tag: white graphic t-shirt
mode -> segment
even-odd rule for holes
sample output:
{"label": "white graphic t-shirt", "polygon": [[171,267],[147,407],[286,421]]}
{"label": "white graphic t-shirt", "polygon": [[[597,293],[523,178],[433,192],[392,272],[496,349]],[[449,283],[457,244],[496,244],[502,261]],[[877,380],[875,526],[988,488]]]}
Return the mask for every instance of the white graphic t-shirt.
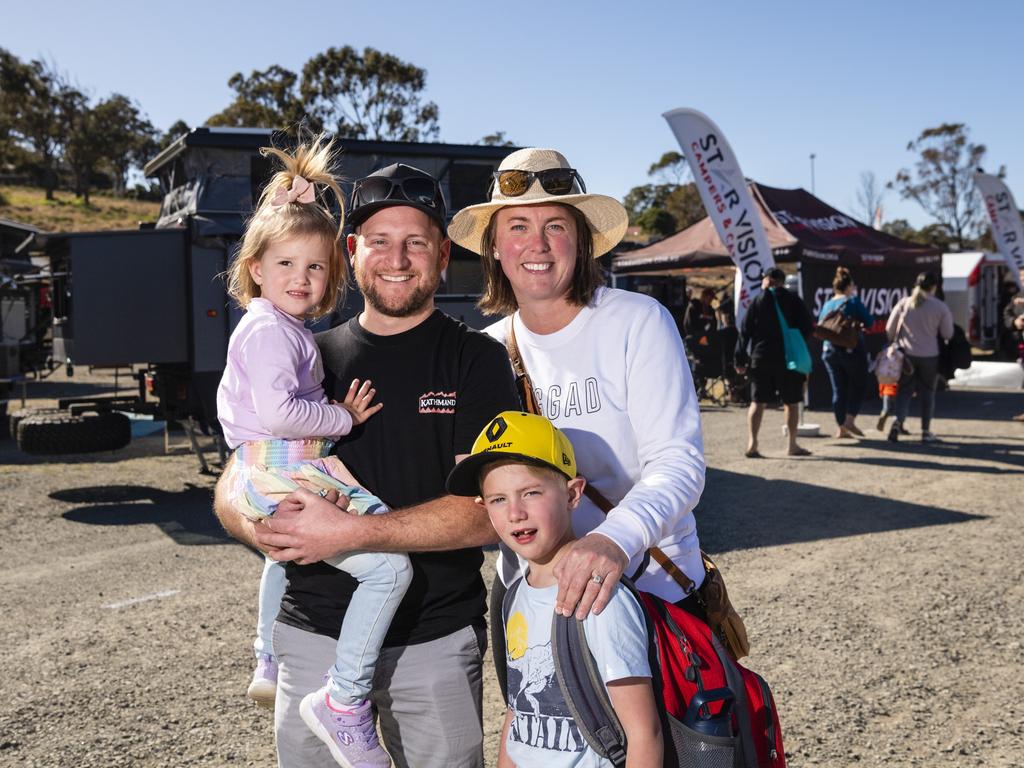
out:
{"label": "white graphic t-shirt", "polygon": [[[506,625],[506,650],[508,669],[508,704],[513,714],[506,744],[507,754],[519,768],[538,766],[554,768],[610,768],[611,763],[597,755],[588,745],[577,728],[558,685],[551,648],[551,628],[557,585],[539,589],[531,587],[524,578],[515,594]],[[618,587],[601,615],[590,615],[583,624],[590,649],[605,683],[629,677],[651,677],[646,627],[639,603],[627,590]]]}

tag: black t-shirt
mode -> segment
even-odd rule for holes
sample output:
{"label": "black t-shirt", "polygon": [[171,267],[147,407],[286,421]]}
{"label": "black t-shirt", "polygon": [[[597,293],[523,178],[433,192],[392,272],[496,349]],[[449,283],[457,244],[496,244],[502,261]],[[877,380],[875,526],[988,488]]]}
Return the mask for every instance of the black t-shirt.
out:
{"label": "black t-shirt", "polygon": [[784,343],[776,309],[776,299],[788,326],[799,329],[805,337],[809,336],[813,327],[813,319],[800,297],[783,288],[764,291],[753,300],[744,317],[735,349],[735,363],[744,367],[749,359],[751,367],[774,370],[780,372],[786,370]]}
{"label": "black t-shirt", "polygon": [[[353,378],[370,379],[384,408],[338,442],[335,451],[362,486],[379,497],[393,510],[444,496],[445,481],[457,454],[468,454],[479,431],[500,411],[519,408],[510,364],[504,348],[492,339],[437,311],[410,331],[390,336],[376,336],[365,331],[354,318],[345,324],[316,336],[326,371],[324,387],[330,398],[342,400]],[[385,638],[385,646],[416,644],[441,637],[471,624],[482,624],[485,607],[485,589],[479,572],[483,559],[480,547],[447,551],[410,554],[414,578]],[[300,629],[334,637],[338,636],[343,616],[357,582],[351,576],[324,563],[302,566],[289,563],[286,567],[288,584],[279,615],[280,622]]]}

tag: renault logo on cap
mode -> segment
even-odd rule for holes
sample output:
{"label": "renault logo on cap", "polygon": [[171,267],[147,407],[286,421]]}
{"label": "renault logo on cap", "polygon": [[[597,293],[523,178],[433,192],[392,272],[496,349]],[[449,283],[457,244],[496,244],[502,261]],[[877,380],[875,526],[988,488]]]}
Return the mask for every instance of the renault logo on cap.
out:
{"label": "renault logo on cap", "polygon": [[507,424],[503,417],[498,416],[489,424],[485,432],[487,439],[492,443],[496,442],[503,435],[507,429]]}

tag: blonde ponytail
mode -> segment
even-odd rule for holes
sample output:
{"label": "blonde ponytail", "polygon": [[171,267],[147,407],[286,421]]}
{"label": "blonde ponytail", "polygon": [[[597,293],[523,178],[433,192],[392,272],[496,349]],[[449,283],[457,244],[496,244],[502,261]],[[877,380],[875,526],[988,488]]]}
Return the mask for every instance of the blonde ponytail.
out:
{"label": "blonde ponytail", "polygon": [[[244,309],[252,299],[261,295],[260,288],[251,278],[250,265],[261,258],[268,245],[289,237],[319,236],[330,245],[332,253],[329,261],[327,289],[322,300],[309,314],[313,320],[330,313],[344,296],[348,278],[348,267],[341,243],[344,218],[344,196],[332,169],[335,162],[333,143],[322,134],[300,145],[292,153],[273,147],[260,148],[261,155],[275,159],[284,167],[273,175],[263,190],[253,214],[247,224],[237,256],[226,273],[228,292]],[[302,202],[287,193],[297,191],[296,180],[300,177],[313,186],[313,202]],[[340,216],[336,218],[329,203],[328,190],[336,199]]]}

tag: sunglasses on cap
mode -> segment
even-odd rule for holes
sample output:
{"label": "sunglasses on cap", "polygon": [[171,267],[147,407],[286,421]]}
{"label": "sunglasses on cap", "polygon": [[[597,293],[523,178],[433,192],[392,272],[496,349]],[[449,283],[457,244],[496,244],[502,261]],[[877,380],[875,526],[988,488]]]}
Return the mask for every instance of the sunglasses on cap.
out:
{"label": "sunglasses on cap", "polygon": [[[388,200],[401,199],[411,203],[439,209],[438,200],[442,200],[438,181],[424,176],[413,176],[402,178],[394,178],[382,176],[369,176],[357,181],[353,190],[353,207],[356,208],[373,203]],[[400,192],[401,197],[397,198],[393,196],[396,189]]]}
{"label": "sunglasses on cap", "polygon": [[502,195],[506,197],[517,197],[523,195],[536,179],[545,191],[553,195],[564,195],[572,192],[585,193],[586,189],[583,179],[574,168],[553,168],[539,171],[533,171],[513,169],[495,171],[487,193],[490,198],[496,182]]}

